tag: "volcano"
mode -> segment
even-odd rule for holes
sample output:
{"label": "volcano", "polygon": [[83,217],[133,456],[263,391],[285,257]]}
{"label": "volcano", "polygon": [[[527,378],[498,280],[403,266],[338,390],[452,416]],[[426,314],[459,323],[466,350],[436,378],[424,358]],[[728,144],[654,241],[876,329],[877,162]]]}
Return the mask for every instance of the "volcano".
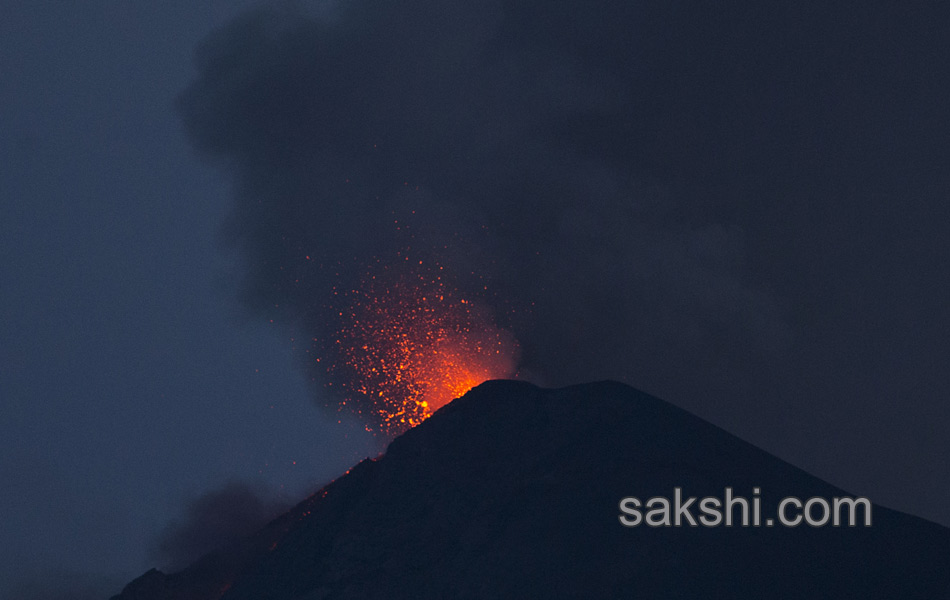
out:
{"label": "volcano", "polygon": [[470,391],[393,441],[383,457],[365,461],[240,544],[214,552],[179,573],[166,574],[153,570],[132,582],[112,600],[279,600],[431,598],[950,598],[950,529],[874,504],[872,526],[808,526],[648,526],[624,527],[619,504],[623,498],[673,497],[675,486],[688,496],[723,498],[725,487],[750,500],[760,490],[762,519],[776,514],[780,499],[853,496],[666,402],[619,383],[603,382],[548,390],[518,381],[489,381]]}

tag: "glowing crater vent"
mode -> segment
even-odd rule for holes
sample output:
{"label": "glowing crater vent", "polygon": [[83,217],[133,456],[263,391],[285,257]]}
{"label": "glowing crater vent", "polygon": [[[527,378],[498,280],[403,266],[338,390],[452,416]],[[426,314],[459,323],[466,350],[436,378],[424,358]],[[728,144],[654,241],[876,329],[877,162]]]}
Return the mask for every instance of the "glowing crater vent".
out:
{"label": "glowing crater vent", "polygon": [[512,334],[496,326],[490,314],[475,301],[464,297],[447,284],[444,269],[438,266],[427,268],[418,263],[411,269],[399,269],[400,273],[386,266],[368,275],[360,288],[337,292],[338,332],[329,349],[334,358],[329,369],[330,381],[344,397],[343,405],[365,418],[368,429],[394,436],[420,423],[442,406],[486,380],[509,377],[514,373],[519,347]]}

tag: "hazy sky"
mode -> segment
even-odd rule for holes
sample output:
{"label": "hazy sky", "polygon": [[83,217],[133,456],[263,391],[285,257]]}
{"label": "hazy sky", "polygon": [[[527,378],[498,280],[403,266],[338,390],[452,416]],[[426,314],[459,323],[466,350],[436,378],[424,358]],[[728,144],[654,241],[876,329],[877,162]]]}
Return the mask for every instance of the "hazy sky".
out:
{"label": "hazy sky", "polygon": [[315,409],[283,339],[264,325],[246,319],[234,293],[232,261],[220,245],[220,228],[228,203],[228,185],[194,157],[172,103],[193,76],[192,53],[197,42],[246,2],[95,3],[31,2],[6,5],[0,25],[0,157],[0,439],[0,596],[21,577],[46,579],[49,572],[64,569],[113,577],[118,586],[153,564],[147,557],[164,526],[181,514],[188,500],[231,479],[265,482],[269,487],[287,486],[294,500],[313,484],[334,477],[373,448],[358,429],[343,428]]}
{"label": "hazy sky", "polygon": [[[654,393],[841,487],[891,507],[950,525],[950,310],[948,67],[939,7],[909,11],[899,3],[866,4],[860,12],[806,2],[766,8],[753,1],[725,9],[696,3],[492,2],[477,6],[420,0],[397,5],[362,0],[308,21],[287,10],[230,21],[251,2],[137,4],[36,2],[7,8],[0,27],[0,228],[0,538],[0,579],[9,587],[69,570],[68,588],[104,576],[117,586],[153,565],[162,532],[199,496],[235,480],[278,491],[290,502],[376,449],[367,434],[320,408],[290,337],[325,333],[324,297],[330,281],[308,256],[358,265],[341,275],[348,283],[361,277],[360,265],[394,250],[393,212],[406,211],[427,259],[435,249],[466,291],[488,281],[506,309],[532,307],[505,323],[522,342],[524,375],[551,385],[612,377]],[[312,15],[318,3],[296,3]]]}

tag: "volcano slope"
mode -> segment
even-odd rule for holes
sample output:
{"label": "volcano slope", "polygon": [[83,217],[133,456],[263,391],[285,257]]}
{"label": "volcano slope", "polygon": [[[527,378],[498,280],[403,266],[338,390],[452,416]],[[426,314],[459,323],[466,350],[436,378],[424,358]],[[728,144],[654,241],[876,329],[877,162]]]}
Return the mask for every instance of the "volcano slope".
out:
{"label": "volcano slope", "polygon": [[[668,403],[619,383],[603,382],[547,391],[524,382],[492,381],[479,386],[395,440],[382,458],[363,462],[235,548],[222,549],[176,575],[152,571],[126,586],[120,600],[413,598],[950,598],[950,529],[873,504],[871,527],[830,526],[765,527],[765,519],[775,517],[780,498],[845,497],[851,495]],[[751,502],[754,488],[761,488],[762,526],[623,527],[618,504],[624,496],[672,498],[676,486],[687,496],[723,498],[726,486]]]}

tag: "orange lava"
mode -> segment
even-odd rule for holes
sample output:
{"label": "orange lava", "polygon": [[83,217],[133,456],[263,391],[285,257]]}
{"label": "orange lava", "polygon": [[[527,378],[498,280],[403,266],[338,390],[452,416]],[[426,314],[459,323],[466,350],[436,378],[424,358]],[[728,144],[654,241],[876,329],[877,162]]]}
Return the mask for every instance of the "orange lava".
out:
{"label": "orange lava", "polygon": [[464,297],[448,285],[446,271],[438,265],[426,266],[419,262],[411,267],[405,262],[398,270],[384,265],[368,274],[360,288],[337,292],[338,331],[329,350],[334,357],[329,368],[330,385],[342,390],[343,405],[365,418],[368,429],[395,436],[420,423],[441,407],[486,380],[512,376],[519,348],[513,336],[495,325],[490,315],[475,300]]}

